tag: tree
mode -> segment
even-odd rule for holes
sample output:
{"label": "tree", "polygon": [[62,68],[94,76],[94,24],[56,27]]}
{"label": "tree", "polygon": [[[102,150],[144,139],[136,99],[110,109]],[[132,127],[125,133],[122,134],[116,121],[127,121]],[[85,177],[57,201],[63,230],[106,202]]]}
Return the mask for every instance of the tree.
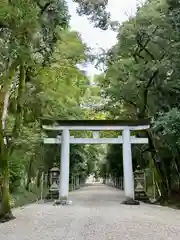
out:
{"label": "tree", "polygon": [[79,0],[74,0],[72,1],[78,4],[77,12],[78,12],[80,16],[85,15],[86,15],[91,22],[96,26],[94,27],[98,27],[104,30],[105,30],[109,27],[110,21],[110,13],[106,11],[107,3],[108,5],[108,0],[103,0],[97,1],[91,0],[87,1]]}
{"label": "tree", "polygon": [[[33,70],[41,64],[42,66],[47,63],[53,50],[53,44],[55,44],[57,40],[57,35],[55,38],[55,32],[58,26],[64,27],[67,26],[68,20],[64,20],[67,15],[61,15],[61,19],[57,18],[59,15],[54,7],[59,8],[58,1],[51,1],[40,4],[38,2],[29,0],[25,2],[20,0],[13,2],[9,2],[5,1],[1,2],[0,6],[2,13],[0,18],[0,22],[2,46],[4,53],[1,58],[1,66],[2,70],[1,79],[1,89],[0,93],[1,97],[0,116],[2,120],[0,127],[0,157],[1,179],[1,189],[2,201],[0,211],[0,218],[7,220],[12,218],[9,197],[9,159],[16,146],[16,141],[20,134],[20,128],[22,124],[24,115],[23,109],[24,103],[24,96],[26,84],[36,74]],[[9,138],[6,130],[7,126],[6,121],[9,114],[10,98],[12,94],[15,101],[13,111],[13,121],[14,123],[8,126],[11,133]],[[43,42],[45,47],[44,48],[46,53],[41,55],[44,61],[40,62],[36,54],[41,52]],[[60,11],[65,13],[65,12],[61,5]],[[52,18],[48,18],[50,13]],[[47,22],[52,24],[48,26]],[[47,30],[51,25],[51,29]],[[48,33],[44,34],[46,30]]]}
{"label": "tree", "polygon": [[[165,115],[164,121],[169,122],[166,113],[169,117],[172,114],[171,109],[179,105],[179,52],[179,33],[177,30],[179,18],[178,17],[178,11],[179,7],[178,3],[170,1],[160,1],[153,0],[147,1],[139,8],[135,17],[131,17],[119,27],[118,40],[117,44],[110,49],[104,60],[106,67],[105,74],[99,78],[99,85],[103,90],[102,94],[108,100],[104,109],[107,110],[112,118],[128,118],[132,119],[148,118],[152,118],[152,124],[160,123],[159,114]],[[142,148],[142,153],[149,151],[151,155],[149,161],[153,160],[155,166],[158,173],[157,180],[161,188],[162,196],[162,200],[167,200],[170,193],[169,167],[175,161],[168,149],[166,145],[161,145],[164,140],[164,136],[152,129],[140,134],[149,137],[149,145],[148,149]],[[163,154],[163,151],[170,155]]]}

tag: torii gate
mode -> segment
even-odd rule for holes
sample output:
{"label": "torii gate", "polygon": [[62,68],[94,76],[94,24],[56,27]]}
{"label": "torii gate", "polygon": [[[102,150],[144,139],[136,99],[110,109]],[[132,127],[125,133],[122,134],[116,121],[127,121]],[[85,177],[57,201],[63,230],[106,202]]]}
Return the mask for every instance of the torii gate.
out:
{"label": "torii gate", "polygon": [[[125,197],[128,199],[134,199],[134,183],[132,161],[132,157],[131,144],[148,144],[148,138],[137,138],[131,135],[130,131],[140,130],[144,130],[150,128],[150,120],[137,120],[133,121],[111,120],[56,120],[42,119],[42,128],[45,130],[51,130],[58,131],[56,138],[44,138],[44,144],[61,144],[61,151],[60,174],[60,182],[59,193],[60,199],[68,199],[69,187],[69,166],[70,144],[123,144],[123,163],[124,181],[124,185]],[[98,132],[104,130],[116,130],[123,131],[122,136],[115,138],[101,138]],[[70,130],[87,131],[93,131],[93,138],[76,138],[70,135]]]}

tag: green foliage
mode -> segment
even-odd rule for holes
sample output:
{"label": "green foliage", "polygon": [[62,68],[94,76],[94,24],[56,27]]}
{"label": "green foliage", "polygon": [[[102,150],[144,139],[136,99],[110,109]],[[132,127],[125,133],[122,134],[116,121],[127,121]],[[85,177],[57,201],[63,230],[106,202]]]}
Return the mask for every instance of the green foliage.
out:
{"label": "green foliage", "polygon": [[[166,199],[171,196],[174,185],[177,192],[179,188],[180,164],[179,159],[180,155],[179,146],[179,78],[179,52],[180,48],[179,21],[179,14],[180,6],[178,1],[163,0],[165,1],[151,0],[153,1],[147,1],[140,7],[139,7],[135,16],[130,18],[120,26],[117,38],[117,44],[111,48],[104,58],[104,63],[106,67],[106,71],[98,79],[97,83],[102,91],[102,95],[109,101],[105,102],[104,109],[109,112],[108,116],[115,119],[133,119],[152,118],[152,127],[147,133],[135,133],[139,136],[148,136],[149,140],[149,148],[144,146],[133,149],[133,165],[141,163],[142,168],[149,167],[149,162],[153,161],[156,173],[156,180],[161,188],[162,198]],[[111,172],[121,170],[119,158],[113,146],[109,148],[107,156],[110,161],[111,165],[110,167],[106,161],[106,168],[103,164],[103,168]]]}
{"label": "green foliage", "polygon": [[[122,147],[118,145],[110,145],[108,149],[107,160],[107,174],[109,174],[118,177],[122,177],[123,175],[123,169],[122,152]],[[117,160],[118,158],[118,162]]]}
{"label": "green foliage", "polygon": [[[180,113],[178,109],[177,108],[173,108],[168,112],[163,114],[161,113],[154,125],[155,130],[159,135],[163,136],[163,140],[167,142],[169,147],[173,148],[174,147],[180,147]],[[172,152],[173,154],[173,151]]]}
{"label": "green foliage", "polygon": [[[1,86],[0,97],[0,115],[5,121],[0,130],[0,143],[1,147],[0,164],[2,185],[10,179],[10,190],[13,195],[20,189],[29,189],[32,179],[39,181],[42,172],[48,172],[54,162],[59,163],[59,146],[42,146],[42,138],[45,134],[54,137],[59,133],[43,132],[40,125],[40,118],[79,119],[129,119],[152,118],[152,127],[148,132],[138,133],[132,133],[141,136],[149,136],[149,146],[133,147],[133,164],[134,168],[139,164],[145,169],[152,163],[156,173],[156,180],[160,186],[164,198],[170,195],[172,189],[179,189],[180,164],[179,160],[180,154],[180,128],[179,124],[180,116],[179,110],[180,56],[179,12],[180,8],[178,1],[165,0],[161,1],[155,0],[145,2],[138,10],[135,16],[130,18],[119,27],[116,45],[103,55],[101,59],[106,69],[104,73],[95,77],[93,86],[90,85],[90,81],[83,71],[78,68],[79,65],[86,63],[89,57],[89,50],[78,33],[69,29],[69,15],[66,1],[55,0],[51,1],[19,0],[15,1],[1,1],[0,6],[0,82]],[[83,180],[91,173],[103,176],[109,174],[119,176],[123,176],[122,149],[116,145],[107,147],[91,145],[72,145],[71,149],[70,162],[70,176],[79,175]],[[106,29],[112,25],[109,14],[106,9],[107,1],[84,1],[74,0],[78,5],[78,14],[87,16],[97,28]],[[102,132],[101,136],[107,137],[118,136],[121,132]],[[76,136],[90,136],[91,134],[84,131],[71,133]],[[3,143],[5,135],[7,144]],[[20,193],[27,199],[26,194]],[[6,109],[8,114],[3,115]]]}
{"label": "green foliage", "polygon": [[78,3],[79,8],[77,9],[80,16],[85,15],[86,15],[91,22],[96,26],[94,27],[99,27],[104,30],[106,30],[109,26],[110,17],[110,13],[106,11],[107,3],[108,5],[108,0],[97,1],[91,0],[87,1],[79,0],[72,0],[76,3]]}
{"label": "green foliage", "polygon": [[[39,188],[33,189],[33,191],[28,191],[23,188],[22,189],[18,189],[11,197],[11,207],[20,207],[27,204],[31,204],[31,203],[35,202],[40,199],[41,195],[41,189]],[[42,197],[45,197],[48,191],[48,189],[44,189],[44,191]]]}
{"label": "green foliage", "polygon": [[[29,191],[32,180],[36,180],[38,186],[42,172],[47,172],[52,166],[54,162],[59,163],[59,146],[47,146],[43,148],[42,143],[42,138],[45,134],[42,130],[40,124],[40,117],[47,117],[65,119],[84,119],[91,114],[92,109],[85,109],[81,106],[85,99],[88,100],[85,95],[86,89],[90,87],[88,77],[77,67],[81,64],[84,64],[88,58],[88,47],[82,41],[80,36],[77,32],[69,30],[69,15],[66,1],[58,0],[49,1],[47,0],[38,1],[30,0],[26,1],[19,0],[15,1],[1,1],[0,6],[0,40],[1,44],[0,49],[0,82],[1,86],[0,91],[0,118],[2,118],[2,123],[0,126],[0,167],[1,173],[0,186],[3,202],[0,209],[0,218],[10,213],[9,197],[9,187],[12,194],[19,194],[23,202],[34,197],[29,195],[25,188]],[[95,164],[90,162],[96,162],[98,158],[92,154],[97,148],[84,146],[72,146],[70,159],[71,163],[71,175],[79,174],[84,180],[95,168]],[[23,189],[22,193],[17,193],[18,189]],[[83,2],[78,6],[83,7]],[[101,22],[101,26],[106,24]],[[93,14],[97,14],[96,10]],[[91,153],[88,154],[89,149]]]}

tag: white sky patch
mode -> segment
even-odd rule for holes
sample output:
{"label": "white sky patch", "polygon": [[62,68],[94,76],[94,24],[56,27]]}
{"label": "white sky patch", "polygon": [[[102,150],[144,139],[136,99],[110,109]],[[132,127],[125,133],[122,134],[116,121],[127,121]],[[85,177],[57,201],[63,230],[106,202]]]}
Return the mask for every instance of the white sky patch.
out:
{"label": "white sky patch", "polygon": [[[74,4],[72,0],[67,0],[71,17],[71,21],[70,23],[72,30],[75,30],[79,32],[84,42],[86,42],[89,47],[93,48],[96,53],[100,47],[106,50],[112,47],[116,42],[116,37],[117,33],[114,32],[109,30],[105,31],[93,27],[93,24],[90,23],[85,16],[81,17],[76,13],[76,4]],[[137,3],[140,1],[134,0],[109,0],[108,9],[109,12],[111,13],[112,19],[121,23],[127,20],[129,15],[130,16],[135,15]],[[100,72],[99,71],[95,69],[93,65],[88,64],[88,66],[84,69],[86,70],[88,75],[92,77],[94,74],[98,74]]]}

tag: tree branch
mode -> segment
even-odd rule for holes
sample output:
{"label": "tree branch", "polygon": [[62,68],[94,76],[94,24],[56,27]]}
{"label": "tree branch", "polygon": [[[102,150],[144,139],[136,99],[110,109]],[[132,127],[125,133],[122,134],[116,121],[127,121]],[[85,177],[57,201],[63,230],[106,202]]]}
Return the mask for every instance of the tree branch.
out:
{"label": "tree branch", "polygon": [[24,92],[25,84],[26,70],[24,65],[23,62],[20,66],[19,81],[18,89],[17,104],[17,109],[16,113],[14,126],[12,132],[13,137],[16,138],[19,136],[20,127],[22,122],[22,116],[23,108],[22,99]]}
{"label": "tree branch", "polygon": [[42,15],[51,4],[52,2],[51,1],[47,3],[41,8],[41,10],[40,14]]}
{"label": "tree branch", "polygon": [[143,96],[144,100],[143,108],[140,114],[143,116],[144,116],[145,110],[146,112],[147,104],[148,96],[149,88],[151,85],[154,79],[158,74],[159,73],[159,69],[158,69],[156,70],[155,70],[153,74],[151,76],[148,82],[144,91],[144,92]]}
{"label": "tree branch", "polygon": [[43,6],[40,4],[38,0],[35,0],[37,5],[40,9],[40,16],[43,14],[52,3],[52,1],[51,0],[48,2]]}
{"label": "tree branch", "polygon": [[[137,46],[133,55],[136,56],[137,56],[145,60],[145,58],[139,54],[143,51],[143,50],[147,52],[148,51],[148,56],[149,54],[154,61],[154,57],[147,49],[148,48],[146,48],[149,43],[151,39],[151,38],[155,33],[159,27],[157,25],[153,31],[152,30],[151,36],[149,35],[148,34],[148,38],[145,42],[144,45],[141,43],[144,33],[141,37],[139,33],[138,32],[136,38],[138,45],[139,46]],[[135,61],[137,62],[137,58]],[[138,38],[139,36],[139,40]]]}
{"label": "tree branch", "polygon": [[[138,38],[136,39],[139,46],[140,46],[142,52],[143,50],[152,58],[150,59],[155,60],[155,58],[153,54],[149,52],[149,50],[145,47],[146,46],[142,44]],[[148,44],[150,40],[151,39],[149,39]]]}

